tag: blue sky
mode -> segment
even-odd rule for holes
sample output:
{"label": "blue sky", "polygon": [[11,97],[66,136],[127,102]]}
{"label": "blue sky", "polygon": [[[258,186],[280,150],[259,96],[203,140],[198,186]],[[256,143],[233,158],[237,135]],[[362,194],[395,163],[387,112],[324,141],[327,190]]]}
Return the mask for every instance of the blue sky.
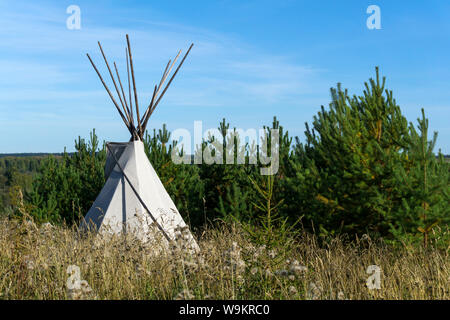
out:
{"label": "blue sky", "polygon": [[[330,100],[329,89],[339,82],[352,93],[361,94],[364,81],[374,75],[374,67],[378,65],[405,116],[415,123],[423,106],[430,123],[430,130],[439,132],[437,147],[450,154],[450,60],[448,54],[450,47],[450,2],[446,1],[232,1],[112,1],[68,1],[0,1],[0,153],[25,152],[62,152],[65,146],[71,152],[76,136],[88,137],[93,127],[103,141],[127,141],[130,136],[86,57],[88,51],[106,79],[107,74],[97,46],[99,39],[111,63],[115,60],[125,77],[125,33],[130,35],[135,65],[137,87],[141,106],[149,103],[153,87],[160,77],[166,62],[181,49],[186,50],[192,41],[196,45],[150,120],[149,128],[160,128],[165,122],[169,129],[185,128],[193,132],[194,120],[202,120],[204,129],[216,127],[223,116],[234,126],[244,129],[260,127],[271,122],[274,114],[291,134],[304,138],[304,122],[310,122],[322,105],[327,106]],[[81,30],[70,30],[66,28],[67,8],[72,3],[81,8]],[[373,3],[381,8],[381,30],[368,30],[366,8]]]}

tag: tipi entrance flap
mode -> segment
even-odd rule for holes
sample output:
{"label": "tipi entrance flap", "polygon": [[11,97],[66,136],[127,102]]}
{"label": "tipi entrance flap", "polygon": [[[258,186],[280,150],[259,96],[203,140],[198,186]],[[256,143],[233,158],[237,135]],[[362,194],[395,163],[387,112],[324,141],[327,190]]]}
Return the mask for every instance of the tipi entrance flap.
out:
{"label": "tipi entrance flap", "polygon": [[105,173],[105,179],[108,179],[109,176],[116,165],[116,164],[110,153],[114,153],[115,157],[120,160],[121,157],[124,151],[128,144],[128,143],[107,142],[107,146],[108,144],[107,152],[107,156],[104,173]]}

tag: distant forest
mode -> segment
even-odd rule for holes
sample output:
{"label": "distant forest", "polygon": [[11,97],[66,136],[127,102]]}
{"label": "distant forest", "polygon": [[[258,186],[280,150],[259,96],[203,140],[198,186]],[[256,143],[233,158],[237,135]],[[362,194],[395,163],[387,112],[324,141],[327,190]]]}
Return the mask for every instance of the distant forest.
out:
{"label": "distant forest", "polygon": [[40,157],[52,155],[57,156],[61,156],[64,154],[62,153],[3,153],[5,154],[0,153],[0,158],[4,158],[6,157],[10,158],[33,157]]}
{"label": "distant forest", "polygon": [[[0,154],[0,211],[3,212],[11,206],[10,189],[13,186],[19,186],[24,190],[29,191],[34,177],[37,173],[41,165],[43,159],[47,158],[51,154],[45,153],[18,153],[16,154]],[[55,156],[59,156],[62,154],[52,154]]]}

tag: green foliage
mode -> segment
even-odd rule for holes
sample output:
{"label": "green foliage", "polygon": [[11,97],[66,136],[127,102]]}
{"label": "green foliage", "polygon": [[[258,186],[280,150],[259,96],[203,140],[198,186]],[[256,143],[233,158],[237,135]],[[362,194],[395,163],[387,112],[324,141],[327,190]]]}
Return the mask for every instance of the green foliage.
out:
{"label": "green foliage", "polygon": [[251,205],[249,205],[249,198],[250,190],[246,189],[241,189],[235,182],[230,186],[232,187],[228,186],[224,197],[219,198],[219,206],[217,211],[221,217],[225,220],[231,220],[243,222],[248,222],[252,220],[253,215],[253,211]]}
{"label": "green foliage", "polygon": [[209,136],[196,151],[196,157],[200,156],[198,152],[209,153],[218,161],[210,164],[205,163],[198,165],[200,178],[204,186],[204,211],[205,219],[212,221],[215,219],[228,219],[232,216],[237,217],[241,220],[251,220],[253,217],[253,211],[251,207],[247,205],[247,199],[252,193],[251,186],[248,176],[255,172],[255,166],[248,163],[248,153],[243,164],[235,165],[238,160],[238,155],[247,150],[248,142],[243,147],[235,128],[229,131],[229,125],[224,118],[218,128],[221,135],[221,141],[217,141],[218,138],[214,136]]}
{"label": "green foliage", "polygon": [[[305,145],[301,144],[298,140],[291,163],[294,173],[286,182],[288,209],[293,215],[300,210],[314,230],[325,236],[337,233],[356,234],[371,233],[375,235],[387,237],[397,237],[399,228],[404,232],[416,232],[418,224],[426,228],[436,221],[429,214],[424,225],[420,217],[418,204],[432,203],[439,217],[444,217],[448,202],[443,195],[442,187],[448,189],[448,166],[436,161],[432,152],[433,142],[428,144],[425,132],[425,117],[419,123],[422,133],[420,137],[407,122],[395,100],[392,91],[385,90],[385,78],[381,81],[376,68],[376,80],[370,79],[362,96],[351,96],[339,86],[331,91],[332,100],[328,111],[323,107],[314,119],[312,130],[307,124]],[[413,176],[409,172],[413,167],[417,171]],[[426,173],[426,168],[432,164],[433,168]],[[436,188],[425,185],[430,184],[442,186]],[[413,179],[409,184],[404,181]]]}
{"label": "green foliage", "polygon": [[299,179],[306,185],[300,190],[306,198],[303,204],[311,212],[305,212],[306,218],[312,221],[322,234],[329,234],[336,230],[345,233],[362,233],[370,231],[383,234],[387,227],[386,217],[391,211],[398,196],[392,186],[391,174],[394,166],[401,160],[398,151],[407,145],[407,124],[392,96],[392,92],[386,91],[383,96],[385,79],[380,83],[377,69],[377,80],[370,79],[370,88],[367,82],[363,97],[349,96],[347,90],[342,90],[340,85],[335,89],[331,89],[332,100],[328,111],[324,108],[314,117],[313,128],[306,127],[306,144],[297,146],[297,156],[304,166],[295,168],[301,170],[292,179],[291,184],[297,184]]}
{"label": "green foliage", "polygon": [[[396,238],[408,241],[417,241],[421,236],[426,247],[430,240],[438,240],[440,233],[433,232],[436,228],[448,226],[450,222],[449,193],[449,166],[445,163],[443,155],[439,153],[438,159],[433,152],[437,137],[437,132],[434,132],[432,139],[428,141],[428,120],[425,116],[424,110],[422,108],[422,118],[418,118],[418,133],[411,122],[410,127],[411,143],[406,156],[408,161],[406,166],[398,169],[396,178],[403,193],[401,210],[393,213],[391,227],[391,232]],[[415,234],[415,237],[408,236]]]}
{"label": "green foliage", "polygon": [[29,191],[31,188],[33,178],[43,158],[39,156],[13,156],[9,155],[0,158],[0,211],[2,214],[11,212],[13,204],[16,200],[10,196],[15,194],[13,189],[18,187],[22,190]]}
{"label": "green foliage", "polygon": [[30,214],[39,222],[49,221],[55,223],[59,223],[63,222],[70,224],[78,221],[85,214],[92,204],[104,184],[104,166],[106,154],[104,146],[100,149],[98,139],[94,130],[90,136],[90,140],[88,143],[79,137],[75,144],[76,151],[74,155],[70,156],[65,152],[61,160],[51,156],[44,161],[34,182],[32,191],[28,195],[28,200],[32,207]]}
{"label": "green foliage", "polygon": [[[433,152],[437,134],[428,140],[428,122],[423,112],[417,129],[405,119],[391,92],[385,89],[385,78],[381,79],[376,68],[376,77],[365,84],[364,94],[351,96],[339,85],[331,90],[331,102],[328,108],[322,107],[309,126],[306,122],[305,141],[294,140],[275,117],[266,130],[261,145],[267,145],[267,156],[271,156],[272,143],[278,150],[279,164],[275,175],[262,176],[259,169],[269,167],[261,164],[262,157],[260,146],[248,142],[224,119],[218,124],[219,137],[210,136],[197,146],[194,155],[187,155],[185,150],[180,149],[165,126],[144,137],[145,152],[183,217],[194,228],[220,220],[236,221],[242,224],[255,241],[270,246],[288,242],[299,228],[300,218],[304,228],[324,237],[341,234],[381,236],[393,241],[435,243],[439,242],[444,245],[448,238],[442,237],[449,224],[449,164],[441,153],[437,158]],[[31,163],[13,165],[0,157],[1,182],[6,186],[18,186],[25,190],[27,204],[21,205],[22,210],[31,204],[31,214],[39,221],[74,223],[87,212],[104,184],[105,149],[100,147],[94,131],[88,143],[79,138],[75,145],[77,151],[72,156],[66,153],[61,157],[49,157],[42,162],[31,188],[23,187],[31,184],[21,175],[32,169]],[[212,163],[176,164],[170,159],[173,153],[196,160],[203,154],[209,154]],[[278,130],[279,139],[272,141],[273,129]],[[20,189],[13,189],[14,197],[20,197]],[[0,203],[11,202],[8,198],[0,198]],[[259,165],[251,163],[255,157]]]}
{"label": "green foliage", "polygon": [[279,208],[283,203],[285,199],[275,200],[276,180],[275,175],[267,175],[265,176],[259,176],[259,180],[254,180],[250,178],[253,187],[257,192],[256,202],[252,202],[257,214],[255,219],[249,223],[244,223],[243,227],[250,235],[255,243],[266,245],[268,248],[279,247],[281,246],[289,250],[289,245],[297,233],[295,231],[295,227],[302,217],[298,218],[296,222],[292,224],[288,224],[288,217],[284,218],[280,215]]}

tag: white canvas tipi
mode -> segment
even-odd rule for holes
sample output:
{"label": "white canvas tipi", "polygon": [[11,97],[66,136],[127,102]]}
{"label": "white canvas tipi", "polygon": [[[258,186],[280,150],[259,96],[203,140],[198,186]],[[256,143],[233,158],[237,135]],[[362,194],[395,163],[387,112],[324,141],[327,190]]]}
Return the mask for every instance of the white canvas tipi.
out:
{"label": "white canvas tipi", "polygon": [[[169,61],[159,85],[155,87],[151,103],[142,117],[140,117],[134,77],[134,73],[129,41],[127,34],[127,61],[129,96],[128,102],[115,64],[116,74],[121,90],[121,94],[118,88],[100,44],[99,45],[118,95],[122,105],[123,113],[108,88],[90,57],[88,57],[124,121],[132,136],[129,142],[123,143],[107,143],[107,158],[105,170],[106,183],[82,222],[82,229],[93,229],[101,233],[126,234],[133,234],[145,242],[158,238],[166,242],[177,242],[177,236],[183,237],[184,242],[192,249],[198,250],[198,246],[173,202],[148,159],[144,149],[142,138],[149,117],[164,94],[184,61],[192,46],[189,49],[159,97],[158,94],[177,58],[173,61],[171,67]],[[131,98],[130,68],[133,82],[135,110],[137,126],[133,115],[133,102]]]}

